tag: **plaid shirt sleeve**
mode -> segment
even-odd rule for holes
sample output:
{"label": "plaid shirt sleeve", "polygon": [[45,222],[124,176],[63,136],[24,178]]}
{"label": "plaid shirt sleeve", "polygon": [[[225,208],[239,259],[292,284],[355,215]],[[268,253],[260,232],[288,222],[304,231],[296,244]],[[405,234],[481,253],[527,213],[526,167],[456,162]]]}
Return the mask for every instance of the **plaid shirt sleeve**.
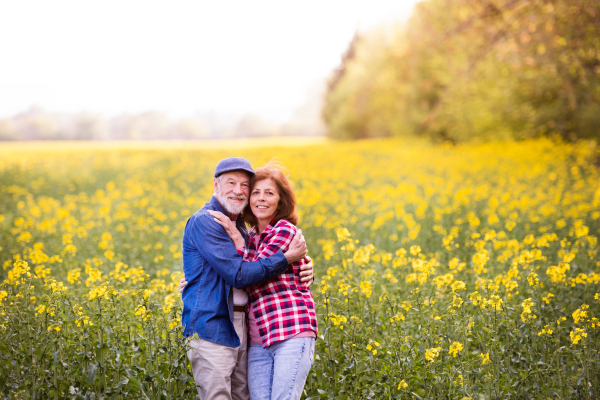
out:
{"label": "plaid shirt sleeve", "polygon": [[289,246],[293,239],[297,230],[297,228],[291,224],[287,223],[276,224],[273,231],[269,233],[266,246],[261,246],[261,248],[254,258],[257,259],[267,258],[273,254],[280,250],[284,252],[288,250]]}

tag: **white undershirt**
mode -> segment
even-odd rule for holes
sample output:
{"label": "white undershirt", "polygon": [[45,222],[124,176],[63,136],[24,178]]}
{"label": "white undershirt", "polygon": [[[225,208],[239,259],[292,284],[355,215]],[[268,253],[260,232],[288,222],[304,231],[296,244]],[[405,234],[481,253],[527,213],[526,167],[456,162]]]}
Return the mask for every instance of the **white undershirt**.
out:
{"label": "white undershirt", "polygon": [[244,306],[248,303],[249,297],[247,292],[243,289],[232,288],[233,290],[233,301],[235,306]]}

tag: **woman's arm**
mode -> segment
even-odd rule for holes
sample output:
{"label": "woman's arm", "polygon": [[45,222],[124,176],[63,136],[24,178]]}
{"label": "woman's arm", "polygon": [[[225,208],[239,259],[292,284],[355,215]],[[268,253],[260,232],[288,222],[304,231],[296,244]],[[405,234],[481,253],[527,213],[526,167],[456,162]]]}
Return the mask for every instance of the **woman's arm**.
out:
{"label": "woman's arm", "polygon": [[227,234],[233,242],[235,246],[238,251],[244,248],[244,254],[240,254],[245,257],[245,245],[244,240],[233,221],[222,213],[218,211],[207,210],[208,213],[213,216],[215,221],[221,225],[225,230]]}

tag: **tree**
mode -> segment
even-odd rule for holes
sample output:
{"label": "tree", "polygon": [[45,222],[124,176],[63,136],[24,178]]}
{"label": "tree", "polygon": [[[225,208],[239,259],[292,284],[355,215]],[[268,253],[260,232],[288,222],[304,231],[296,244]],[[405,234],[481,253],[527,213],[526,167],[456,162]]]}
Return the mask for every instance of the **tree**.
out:
{"label": "tree", "polygon": [[337,138],[352,138],[417,135],[439,140],[456,142],[473,140],[518,139],[540,136],[556,136],[564,139],[597,138],[600,134],[600,2],[593,0],[424,0],[416,5],[414,13],[406,25],[388,31],[378,30],[363,34],[360,40],[353,41],[341,68],[333,73],[323,112],[330,136]]}

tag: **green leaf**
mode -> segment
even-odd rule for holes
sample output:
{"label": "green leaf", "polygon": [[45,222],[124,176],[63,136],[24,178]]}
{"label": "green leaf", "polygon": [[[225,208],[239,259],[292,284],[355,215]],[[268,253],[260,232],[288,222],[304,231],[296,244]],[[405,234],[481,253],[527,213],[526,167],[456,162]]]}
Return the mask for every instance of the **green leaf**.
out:
{"label": "green leaf", "polygon": [[92,385],[95,379],[96,374],[98,365],[96,364],[90,364],[88,368],[87,383],[90,385]]}

